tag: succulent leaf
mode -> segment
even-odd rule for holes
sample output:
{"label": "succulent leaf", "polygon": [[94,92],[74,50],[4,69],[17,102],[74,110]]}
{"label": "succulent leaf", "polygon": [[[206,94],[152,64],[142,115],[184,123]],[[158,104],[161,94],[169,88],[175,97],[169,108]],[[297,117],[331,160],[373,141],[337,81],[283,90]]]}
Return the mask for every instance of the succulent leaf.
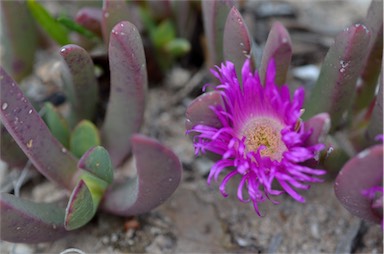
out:
{"label": "succulent leaf", "polygon": [[248,30],[242,17],[240,13],[236,7],[232,7],[227,17],[224,29],[223,47],[223,51],[224,59],[228,60],[234,63],[236,68],[238,78],[241,78],[241,69],[244,63],[247,58],[253,58],[253,62],[255,68],[256,59],[254,57],[252,50],[252,44],[253,42]]}
{"label": "succulent leaf", "polygon": [[48,128],[31,104],[26,98],[19,87],[11,77],[0,67],[0,78],[1,82],[0,105],[1,105],[0,116],[1,121],[7,130],[11,135],[19,146],[31,161],[38,171],[53,182],[67,189],[72,189],[73,185],[72,179],[77,172],[77,161],[55,137],[50,132]]}
{"label": "succulent leaf", "polygon": [[92,148],[85,153],[79,161],[78,167],[91,173],[109,184],[113,182],[113,169],[111,161],[107,150],[100,146],[95,146],[97,147]]}
{"label": "succulent leaf", "polygon": [[16,197],[7,193],[0,193],[0,211],[1,217],[0,224],[1,240],[19,243],[30,243],[28,244],[43,242],[54,241],[64,236],[67,232],[63,226],[65,213],[65,209],[54,203],[37,203]]}
{"label": "succulent leaf", "polygon": [[234,1],[230,0],[221,0],[219,1],[202,1],[202,6],[204,29],[206,38],[208,53],[208,61],[207,65],[212,66],[220,64],[224,60],[223,55],[223,47],[224,29],[226,20],[229,12],[234,5]]}
{"label": "succulent leaf", "polygon": [[89,7],[85,7],[81,9],[80,9],[76,15],[75,20],[77,23],[91,31],[95,34],[100,37],[102,37],[101,26],[102,18],[103,14],[101,9],[97,8]]}
{"label": "succulent leaf", "polygon": [[339,126],[341,122],[346,120],[346,116],[355,96],[356,81],[361,70],[363,62],[360,60],[364,58],[367,51],[367,47],[370,37],[370,33],[364,25],[357,24],[347,28],[337,36],[335,42],[328,51],[322,66],[317,83],[312,91],[309,99],[306,103],[303,118],[306,119],[318,113],[325,112],[330,113],[332,126],[331,131],[335,130]]}
{"label": "succulent leaf", "polygon": [[98,86],[94,71],[94,66],[91,58],[87,52],[82,48],[76,45],[70,44],[72,45],[67,45],[61,48],[60,53],[68,67],[73,81],[69,84],[66,84],[65,91],[68,98],[71,104],[72,109],[71,111],[70,122],[72,126],[82,119],[93,119],[95,115],[96,105],[98,98]]}
{"label": "succulent leaf", "polygon": [[80,180],[71,195],[65,212],[65,217],[64,226],[66,230],[73,230],[78,228],[84,225],[92,219],[96,211],[92,197],[91,193],[84,180]]}
{"label": "succulent leaf", "polygon": [[54,107],[51,103],[48,102],[44,104],[45,113],[43,117],[44,120],[51,132],[58,140],[64,147],[69,148],[69,144],[70,132],[68,125],[66,121]]}
{"label": "succulent leaf", "polygon": [[130,139],[133,133],[138,132],[144,119],[145,97],[147,86],[147,75],[145,58],[143,46],[139,33],[135,26],[128,22],[121,22],[113,28],[111,35],[109,50],[109,59],[111,74],[111,88],[109,102],[107,108],[105,120],[101,130],[102,144],[109,151],[112,162],[115,167],[123,162],[129,154],[131,149]]}
{"label": "succulent leaf", "polygon": [[84,154],[90,149],[95,146],[100,145],[100,137],[99,132],[96,126],[91,122],[87,120],[82,120],[76,127],[72,132],[71,134],[70,141],[70,149],[73,154],[74,155],[79,158]]}
{"label": "succulent leaf", "polygon": [[133,155],[136,163],[137,177],[128,179],[123,182],[115,182],[106,194],[103,200],[102,207],[106,210],[114,214],[125,216],[135,215],[147,212],[164,202],[176,189],[181,179],[181,173],[182,169],[180,161],[172,151],[162,145],[158,141],[136,134],[132,137],[133,151]]}
{"label": "succulent leaf", "polygon": [[1,21],[1,44],[4,50],[2,50],[1,64],[10,74],[18,82],[32,71],[38,38],[37,37],[37,30],[36,25],[27,7],[26,2],[22,1],[0,1]]}
{"label": "succulent leaf", "polygon": [[362,194],[363,191],[375,186],[382,186],[383,182],[383,145],[376,145],[359,153],[344,165],[336,179],[334,187],[336,196],[342,204],[350,213],[363,219],[369,220],[374,222],[381,223],[383,217],[378,214],[372,207],[372,200]]}
{"label": "succulent leaf", "polygon": [[217,127],[221,127],[222,125],[216,114],[214,112],[210,107],[212,106],[214,107],[218,105],[223,103],[222,98],[220,92],[216,91],[212,91],[203,94],[194,100],[192,102],[188,107],[186,111],[186,129],[187,131],[196,125],[203,124],[212,126]]}
{"label": "succulent leaf", "polygon": [[324,143],[324,142],[329,131],[331,126],[330,117],[328,113],[321,113],[314,116],[305,122],[304,123],[304,127],[306,131],[310,131],[312,132],[306,143],[308,146],[313,145],[315,145],[319,143]]}
{"label": "succulent leaf", "polygon": [[28,159],[27,158],[24,153],[20,148],[15,141],[2,124],[0,124],[1,133],[0,134],[1,139],[0,146],[0,159],[8,164],[9,167],[15,167],[20,168],[24,167]]}
{"label": "succulent leaf", "polygon": [[382,134],[383,134],[383,75],[380,76],[379,89],[376,98],[371,117],[367,130],[367,136],[369,141],[372,142],[377,135]]}
{"label": "succulent leaf", "polygon": [[57,21],[68,29],[68,30],[76,32],[84,36],[89,39],[93,39],[97,38],[95,34],[91,31],[79,24],[70,18],[66,16],[63,15],[59,17],[58,16]]}
{"label": "succulent leaf", "polygon": [[125,20],[130,21],[132,17],[131,10],[128,6],[125,0],[103,0],[102,14],[102,20],[101,24],[102,30],[102,34],[106,45],[108,48],[110,37],[111,32],[116,24],[120,22]]}
{"label": "succulent leaf", "polygon": [[371,39],[368,46],[368,54],[365,61],[365,65],[362,72],[361,77],[361,82],[357,91],[355,105],[355,110],[359,110],[368,107],[374,97],[378,79],[380,74],[382,64],[383,48],[383,0],[378,1],[372,0],[369,8],[366,19],[364,23],[372,34]]}
{"label": "succulent leaf", "polygon": [[283,25],[279,22],[274,22],[267,39],[262,58],[261,62],[261,66],[259,71],[261,82],[264,83],[269,62],[272,59],[274,59],[276,67],[275,83],[279,85],[285,84],[286,79],[288,70],[291,62],[292,54],[292,45],[290,37],[288,32]]}
{"label": "succulent leaf", "polygon": [[68,30],[53,18],[47,10],[39,3],[34,0],[27,0],[27,2],[29,9],[31,13],[35,19],[39,24],[51,38],[61,45],[69,44],[70,43]]}

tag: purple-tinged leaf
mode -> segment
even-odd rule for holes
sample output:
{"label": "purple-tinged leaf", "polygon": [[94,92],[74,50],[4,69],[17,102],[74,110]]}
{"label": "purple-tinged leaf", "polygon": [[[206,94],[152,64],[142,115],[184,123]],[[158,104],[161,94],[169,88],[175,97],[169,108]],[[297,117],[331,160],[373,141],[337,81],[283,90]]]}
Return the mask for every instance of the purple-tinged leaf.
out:
{"label": "purple-tinged leaf", "polygon": [[26,98],[19,87],[11,77],[0,67],[0,82],[1,86],[0,101],[0,118],[2,123],[39,172],[53,182],[67,189],[72,189],[74,183],[72,181],[74,176],[77,172],[77,161],[65,148],[50,132],[48,128],[31,104]]}
{"label": "purple-tinged leaf", "polygon": [[[227,17],[224,29],[223,47],[223,51],[224,59],[233,62],[236,68],[238,78],[241,78],[241,70],[244,63],[246,59],[253,57],[251,52],[252,48],[252,38],[240,13],[236,8],[237,7],[232,7]],[[252,60],[253,66],[256,60]],[[252,67],[255,69],[255,66]]]}
{"label": "purple-tinged leaf", "polygon": [[135,215],[147,212],[164,202],[176,189],[181,179],[182,168],[179,160],[175,154],[169,149],[160,144],[158,141],[137,134],[132,137],[133,150],[133,154],[136,164],[137,176],[122,182],[117,181],[112,185],[111,189],[107,192],[102,205],[104,209],[114,214],[125,216]]}
{"label": "purple-tinged leaf", "polygon": [[63,222],[64,224],[65,209],[53,203],[36,203],[16,197],[7,193],[0,193],[0,211],[1,217],[0,224],[1,240],[19,243],[30,243],[28,244],[43,242],[54,241],[64,236],[67,232],[64,228]]}
{"label": "purple-tinged leaf", "polygon": [[140,35],[134,25],[128,22],[121,22],[115,26],[112,31],[109,49],[109,57],[111,81],[111,88],[109,102],[107,108],[104,124],[101,131],[102,145],[109,151],[112,162],[115,167],[123,162],[129,154],[131,148],[130,139],[133,133],[138,132],[142,124],[144,116],[145,100],[145,96],[147,88],[147,75],[145,58],[143,46]]}
{"label": "purple-tinged leaf", "polygon": [[102,29],[102,34],[106,45],[108,48],[110,37],[110,35],[112,30],[116,24],[122,21],[130,21],[132,16],[131,11],[131,10],[128,6],[125,0],[103,0],[102,14],[102,21],[101,25]]}
{"label": "purple-tinged leaf", "polygon": [[261,62],[261,66],[259,71],[261,82],[264,83],[269,62],[272,58],[275,61],[276,69],[275,83],[279,85],[285,84],[286,79],[289,66],[290,66],[292,55],[292,45],[290,37],[288,32],[284,26],[280,22],[276,21],[273,24],[269,34],[264,48]]}
{"label": "purple-tinged leaf", "polygon": [[149,0],[145,3],[147,3],[147,7],[149,10],[152,17],[156,20],[161,20],[171,16],[171,4],[170,0]]}
{"label": "purple-tinged leaf", "polygon": [[28,159],[12,137],[7,131],[5,127],[1,124],[0,125],[1,131],[0,135],[1,139],[0,146],[0,159],[8,164],[9,167],[15,167],[20,168],[24,167]]}
{"label": "purple-tinged leaf", "polygon": [[85,7],[81,9],[80,9],[76,15],[75,20],[76,22],[94,33],[100,37],[102,37],[101,25],[103,14],[101,9],[93,7]]}
{"label": "purple-tinged leaf", "polygon": [[72,107],[70,119],[71,125],[75,125],[79,121],[83,119],[93,119],[95,115],[96,105],[98,98],[98,86],[94,71],[94,66],[91,58],[87,52],[82,48],[76,45],[70,44],[61,48],[60,53],[68,67],[72,78],[72,84],[66,84],[65,90]]}
{"label": "purple-tinged leaf", "polygon": [[234,0],[219,0],[217,1],[202,1],[202,7],[204,28],[206,39],[208,53],[208,57],[207,66],[211,67],[212,66],[220,64],[223,60],[223,41],[224,29],[227,17],[231,9],[234,5]]}
{"label": "purple-tinged leaf", "polygon": [[382,64],[383,48],[383,1],[381,0],[377,1],[373,0],[369,8],[366,19],[364,23],[371,33],[371,39],[368,45],[368,50],[365,59],[364,67],[361,76],[361,82],[357,90],[355,105],[355,110],[359,110],[369,106],[374,97],[378,79],[380,74]]}
{"label": "purple-tinged leaf", "polygon": [[357,24],[347,28],[337,36],[335,42],[329,50],[326,56],[321,69],[318,80],[314,88],[311,92],[311,95],[305,106],[304,119],[307,119],[318,113],[326,112],[330,113],[332,126],[330,130],[335,130],[341,122],[346,120],[347,115],[355,94],[356,82],[362,67],[364,57],[367,51],[367,47],[370,37],[370,33],[364,25]]}
{"label": "purple-tinged leaf", "polygon": [[64,226],[66,230],[73,230],[79,228],[84,225],[92,219],[96,211],[92,197],[91,193],[84,180],[80,180],[71,195],[67,206],[65,211],[65,215]]}
{"label": "purple-tinged leaf", "polygon": [[367,130],[367,136],[369,141],[372,142],[377,135],[382,134],[383,134],[383,73],[380,77],[379,88],[376,98],[371,117]]}
{"label": "purple-tinged leaf", "polygon": [[184,38],[191,42],[192,41],[193,33],[194,30],[196,25],[197,16],[191,5],[192,5],[191,1],[173,1],[172,6],[172,13],[175,19],[175,24],[177,31],[177,35],[178,35],[182,38]]}
{"label": "purple-tinged leaf", "polygon": [[101,179],[109,184],[113,182],[113,169],[111,161],[107,150],[100,146],[92,148],[85,153],[79,161],[78,167],[89,172],[95,176]]}
{"label": "purple-tinged leaf", "polygon": [[18,82],[32,71],[36,49],[37,47],[38,35],[35,23],[28,9],[25,1],[0,1],[1,19],[1,31],[2,59],[1,63],[5,70],[11,74],[14,78]]}
{"label": "purple-tinged leaf", "polygon": [[359,153],[345,164],[336,179],[334,189],[335,187],[335,194],[344,207],[352,214],[361,218],[375,222],[380,223],[383,218],[372,208],[372,200],[365,196],[362,192],[375,186],[382,186],[383,182],[383,145],[376,145]]}
{"label": "purple-tinged leaf", "polygon": [[314,116],[305,122],[304,123],[304,127],[306,131],[312,131],[311,135],[306,142],[306,145],[311,146],[311,145],[315,145],[319,143],[324,143],[331,126],[330,117],[328,113],[321,113]]}
{"label": "purple-tinged leaf", "polygon": [[198,124],[202,124],[209,125],[213,127],[221,127],[222,125],[220,121],[214,112],[210,107],[214,107],[218,105],[223,103],[222,98],[220,92],[216,91],[211,91],[201,95],[191,102],[186,111],[186,121],[185,123],[187,131]]}

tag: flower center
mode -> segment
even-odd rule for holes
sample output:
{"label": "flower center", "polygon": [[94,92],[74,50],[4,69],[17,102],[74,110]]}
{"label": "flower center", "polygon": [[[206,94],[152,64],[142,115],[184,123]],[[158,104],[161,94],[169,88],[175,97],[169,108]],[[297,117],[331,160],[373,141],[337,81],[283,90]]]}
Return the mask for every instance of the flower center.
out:
{"label": "flower center", "polygon": [[274,160],[280,161],[282,157],[283,152],[287,150],[280,133],[284,126],[278,121],[274,119],[267,117],[256,117],[249,120],[242,130],[241,134],[246,138],[245,141],[246,148],[248,152],[252,151],[256,151],[262,145],[266,147],[259,152],[263,156],[267,156]]}

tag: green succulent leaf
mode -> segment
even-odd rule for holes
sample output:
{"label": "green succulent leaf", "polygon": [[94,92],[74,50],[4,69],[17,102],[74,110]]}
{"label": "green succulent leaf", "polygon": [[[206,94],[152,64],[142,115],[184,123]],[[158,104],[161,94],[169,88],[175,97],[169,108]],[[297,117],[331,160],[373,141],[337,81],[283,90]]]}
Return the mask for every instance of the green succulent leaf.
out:
{"label": "green succulent leaf", "polygon": [[79,123],[72,132],[71,134],[70,141],[70,149],[73,154],[77,157],[79,158],[88,151],[92,147],[100,145],[100,139],[99,132],[96,126],[91,122],[87,120],[84,120],[80,122]]}
{"label": "green succulent leaf", "polygon": [[39,3],[34,0],[27,0],[28,6],[30,11],[35,19],[51,38],[61,45],[69,44],[70,42],[68,35],[69,35],[68,30],[53,18],[47,10]]}
{"label": "green succulent leaf", "polygon": [[164,47],[165,51],[170,54],[174,57],[177,57],[182,56],[186,54],[190,51],[191,47],[189,41],[181,38],[177,38],[168,42]]}
{"label": "green succulent leaf", "polygon": [[67,230],[73,230],[78,228],[84,225],[92,219],[96,211],[94,207],[94,202],[91,193],[84,180],[80,180],[78,184],[73,191],[70,197],[65,213],[65,218],[64,225]]}
{"label": "green succulent leaf", "polygon": [[68,125],[66,121],[54,107],[51,103],[47,102],[44,106],[45,112],[44,117],[43,117],[48,127],[53,135],[59,140],[61,144],[67,148],[69,148],[69,143],[70,131]]}
{"label": "green succulent leaf", "polygon": [[166,47],[164,46],[175,38],[175,30],[172,24],[169,20],[166,20],[162,22],[151,31],[151,37],[152,41],[157,48],[161,48]]}
{"label": "green succulent leaf", "polygon": [[95,146],[97,147],[92,148],[85,153],[80,160],[78,164],[78,167],[89,172],[108,183],[112,183],[113,179],[113,170],[112,163],[110,159],[108,151],[104,148],[100,146]]}

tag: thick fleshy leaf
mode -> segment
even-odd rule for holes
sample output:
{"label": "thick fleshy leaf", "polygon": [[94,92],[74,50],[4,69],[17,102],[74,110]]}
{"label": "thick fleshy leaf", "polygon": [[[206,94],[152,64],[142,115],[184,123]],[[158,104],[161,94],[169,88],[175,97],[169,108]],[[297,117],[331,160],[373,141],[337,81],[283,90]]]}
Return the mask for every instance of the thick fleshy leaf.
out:
{"label": "thick fleshy leaf", "polygon": [[376,98],[371,117],[367,130],[367,136],[369,141],[373,141],[376,136],[380,134],[383,134],[383,73],[380,77],[380,81],[378,93]]}
{"label": "thick fleshy leaf", "polygon": [[275,83],[279,85],[285,84],[286,79],[289,66],[290,66],[292,55],[292,45],[290,37],[288,32],[285,28],[280,22],[276,21],[272,26],[265,45],[261,62],[261,66],[259,71],[261,82],[264,83],[269,62],[272,58],[275,61],[276,69]]}
{"label": "thick fleshy leaf", "polygon": [[100,137],[99,132],[96,126],[91,122],[87,120],[82,120],[76,127],[72,132],[71,134],[70,141],[70,149],[73,154],[74,155],[79,158],[84,154],[90,149],[93,147],[100,145]]}
{"label": "thick fleshy leaf", "polygon": [[0,211],[1,217],[0,224],[1,240],[19,243],[30,243],[28,244],[43,242],[54,241],[64,236],[67,232],[64,228],[64,222],[65,210],[56,204],[50,203],[36,203],[16,197],[7,193],[0,193]]}
{"label": "thick fleshy leaf", "polygon": [[324,143],[326,137],[329,131],[331,126],[330,117],[328,113],[321,113],[314,116],[305,122],[304,123],[304,127],[306,131],[312,131],[311,135],[306,142],[307,147],[308,146],[315,145],[320,143]]}
{"label": "thick fleshy leaf", "polygon": [[160,20],[169,17],[171,14],[171,4],[170,0],[148,0],[147,3],[147,8],[148,8],[150,12],[152,17],[158,20]]}
{"label": "thick fleshy leaf", "polygon": [[94,33],[83,26],[77,23],[72,19],[68,17],[63,15],[64,16],[59,16],[57,19],[57,21],[68,29],[68,30],[76,32],[85,37],[89,39],[95,39],[98,37]]}
{"label": "thick fleshy leaf", "polygon": [[53,18],[49,12],[44,8],[44,6],[34,0],[27,0],[28,6],[31,13],[35,19],[50,37],[60,45],[64,45],[70,43],[68,30]]}
{"label": "thick fleshy leaf", "polygon": [[43,118],[45,122],[49,128],[52,134],[57,138],[59,142],[67,148],[69,148],[69,144],[70,132],[68,125],[66,121],[54,107],[51,103],[47,103],[44,105],[45,113],[43,117]]}
{"label": "thick fleshy leaf", "polygon": [[100,37],[102,37],[101,27],[102,17],[103,14],[101,9],[93,7],[85,7],[81,9],[80,9],[76,15],[75,20],[76,22],[94,33]]}
{"label": "thick fleshy leaf", "polygon": [[189,41],[185,39],[179,38],[175,38],[164,45],[164,51],[171,55],[169,56],[175,57],[179,57],[184,55],[188,53],[191,49],[191,45]]}
{"label": "thick fleshy leaf", "polygon": [[361,78],[361,82],[359,85],[356,96],[355,106],[355,110],[359,110],[369,106],[371,102],[374,97],[375,91],[378,84],[377,83],[380,73],[382,64],[383,48],[383,1],[381,0],[380,1],[372,0],[369,8],[366,19],[364,23],[367,27],[371,33],[371,39],[368,46],[368,54],[365,61],[365,65],[362,72]]}
{"label": "thick fleshy leaf", "polygon": [[28,159],[27,158],[24,153],[6,129],[1,123],[0,125],[1,131],[0,135],[1,139],[0,146],[0,159],[8,164],[9,167],[15,167],[20,168],[24,167]]}
{"label": "thick fleshy leaf", "polygon": [[224,29],[227,17],[231,9],[234,5],[234,0],[220,0],[218,1],[202,1],[202,7],[204,28],[206,39],[208,54],[208,61],[207,66],[211,67],[212,66],[220,64],[223,60],[223,41]]}
{"label": "thick fleshy leaf", "polygon": [[78,167],[91,173],[97,177],[101,179],[110,184],[113,180],[113,170],[111,161],[107,150],[100,146],[95,146],[97,147],[92,148],[85,153],[81,158],[78,163]]}
{"label": "thick fleshy leaf", "polygon": [[210,107],[213,106],[213,107],[222,104],[222,98],[220,92],[216,91],[211,91],[201,95],[191,102],[186,111],[186,121],[185,123],[187,132],[193,127],[199,124],[203,124],[208,125],[214,127],[221,127],[222,125],[220,121],[214,112]]}
{"label": "thick fleshy leaf", "polygon": [[195,15],[195,11],[192,6],[194,2],[188,1],[173,1],[172,4],[172,13],[174,17],[175,21],[175,25],[177,30],[177,34],[182,38],[184,38],[191,42],[192,40],[193,34],[193,30],[195,29],[197,17],[199,15]]}
{"label": "thick fleshy leaf", "polygon": [[372,208],[372,200],[362,194],[366,190],[375,186],[382,186],[383,182],[383,145],[377,145],[361,152],[345,164],[336,179],[334,189],[335,187],[335,194],[344,207],[351,213],[361,218],[379,223],[383,220],[381,213],[381,218]]}
{"label": "thick fleshy leaf", "polygon": [[345,121],[355,93],[357,79],[361,70],[364,58],[367,51],[367,47],[370,37],[370,33],[364,25],[357,24],[347,28],[337,36],[335,42],[331,47],[326,56],[320,72],[318,80],[314,88],[311,92],[311,96],[305,105],[304,120],[318,113],[327,112],[331,115],[332,130],[338,127],[341,122]]}
{"label": "thick fleshy leaf", "polygon": [[125,0],[103,0],[102,14],[102,21],[101,25],[103,38],[106,45],[108,48],[110,37],[111,32],[116,24],[122,21],[130,21],[132,17],[131,11],[127,4]]}
{"label": "thick fleshy leaf", "polygon": [[132,137],[133,150],[133,154],[136,164],[137,176],[123,181],[116,181],[106,195],[101,206],[106,210],[117,215],[127,216],[145,213],[149,211],[164,202],[176,189],[181,179],[182,168],[179,160],[175,154],[169,149],[160,144],[158,141],[137,134]]}
{"label": "thick fleshy leaf", "polygon": [[1,108],[0,113],[0,118],[4,126],[27,156],[31,161],[38,171],[53,182],[68,189],[72,189],[73,184],[72,180],[77,171],[77,161],[55,137],[50,132],[48,128],[31,104],[26,98],[19,87],[11,77],[0,67],[0,81],[1,86],[0,101]]}
{"label": "thick fleshy leaf", "polygon": [[70,119],[71,124],[74,125],[79,121],[83,119],[93,119],[95,115],[96,105],[98,98],[98,86],[94,71],[94,66],[91,58],[87,52],[82,48],[76,45],[70,44],[72,45],[67,45],[61,48],[60,53],[69,68],[72,82],[66,85],[65,90],[67,96],[71,104],[72,109]]}
{"label": "thick fleshy leaf", "polygon": [[111,77],[111,88],[109,102],[107,108],[104,124],[101,131],[102,145],[109,151],[113,165],[116,166],[122,163],[125,158],[129,155],[131,148],[130,139],[133,133],[138,132],[143,122],[145,103],[145,96],[147,88],[147,75],[145,58],[143,46],[140,36],[134,25],[128,22],[121,22],[115,26],[112,31],[109,49],[109,58]]}
{"label": "thick fleshy leaf", "polygon": [[[240,13],[236,7],[232,7],[227,17],[224,29],[223,47],[223,51],[224,59],[233,62],[236,68],[238,78],[241,77],[241,70],[244,63],[247,58],[254,58],[253,55],[251,52],[253,42],[245,23]],[[255,64],[256,60],[253,59],[252,63]]]}
{"label": "thick fleshy leaf", "polygon": [[2,47],[3,47],[1,59],[1,64],[10,74],[18,82],[32,71],[38,38],[36,25],[24,1],[0,1],[1,21],[1,34],[0,38]]}
{"label": "thick fleshy leaf", "polygon": [[80,180],[75,188],[72,193],[65,212],[65,217],[64,226],[66,230],[73,230],[78,228],[84,225],[92,219],[96,211],[95,207],[93,202],[91,193],[86,184],[84,180]]}

